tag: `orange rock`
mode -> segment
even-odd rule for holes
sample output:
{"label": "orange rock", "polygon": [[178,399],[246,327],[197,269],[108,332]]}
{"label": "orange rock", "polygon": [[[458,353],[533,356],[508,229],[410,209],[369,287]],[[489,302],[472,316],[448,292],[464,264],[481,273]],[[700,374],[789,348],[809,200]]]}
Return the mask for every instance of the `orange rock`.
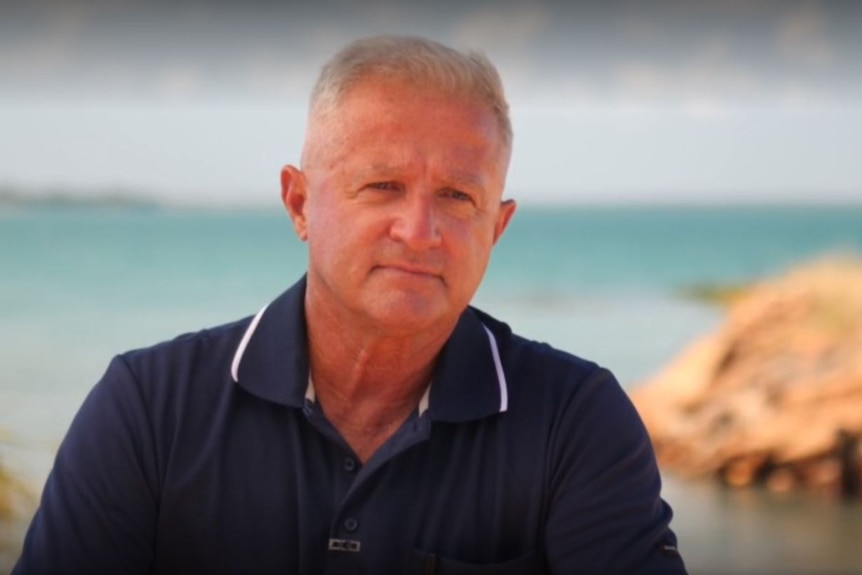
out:
{"label": "orange rock", "polygon": [[731,485],[744,486],[761,481],[766,462],[778,467],[764,476],[768,488],[779,491],[806,487],[819,490],[839,483],[838,475],[851,483],[862,474],[862,453],[857,449],[843,458],[836,473],[836,455],[841,437],[862,438],[862,261],[851,257],[817,261],[776,278],[756,284],[729,304],[726,321],[714,332],[699,339],[649,381],[630,393],[651,435],[660,465],[683,476],[715,475]]}

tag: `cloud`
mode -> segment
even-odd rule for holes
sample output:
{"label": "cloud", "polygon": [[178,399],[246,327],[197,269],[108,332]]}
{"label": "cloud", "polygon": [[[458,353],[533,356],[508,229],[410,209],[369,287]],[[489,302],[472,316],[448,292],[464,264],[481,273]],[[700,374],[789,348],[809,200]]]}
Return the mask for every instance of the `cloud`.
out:
{"label": "cloud", "polygon": [[825,13],[817,4],[808,3],[791,10],[780,19],[777,27],[776,44],[779,52],[799,63],[821,67],[830,65],[835,59],[835,50],[830,41],[829,22]]}
{"label": "cloud", "polygon": [[857,99],[862,90],[859,80],[860,40],[841,4],[772,0],[624,2],[612,0],[600,6],[581,2],[485,3],[400,4],[392,0],[374,0],[359,6],[347,0],[318,0],[303,6],[263,1],[244,7],[224,1],[19,0],[0,9],[0,98],[10,94],[60,99],[79,96],[185,99],[216,97],[304,99],[322,61],[350,38],[373,33],[420,33],[458,46],[482,49],[498,65],[511,99],[538,105],[680,105],[698,111],[749,102],[827,102],[831,98]]}
{"label": "cloud", "polygon": [[8,48],[0,52],[0,70],[4,69],[28,76],[44,75],[64,67],[72,62],[77,44],[84,35],[88,19],[86,12],[74,3],[68,5],[58,2],[36,2],[31,5],[12,5],[2,19],[8,20],[0,32],[0,36],[6,36],[5,41],[0,40]]}
{"label": "cloud", "polygon": [[180,63],[171,63],[161,74],[161,93],[171,98],[181,98],[193,96],[200,91],[202,84],[200,70],[193,66]]}
{"label": "cloud", "polygon": [[545,5],[538,3],[526,3],[518,6],[487,6],[466,14],[456,22],[453,33],[454,40],[461,45],[471,47],[492,47],[496,50],[519,54],[539,37],[553,19],[553,15]]}

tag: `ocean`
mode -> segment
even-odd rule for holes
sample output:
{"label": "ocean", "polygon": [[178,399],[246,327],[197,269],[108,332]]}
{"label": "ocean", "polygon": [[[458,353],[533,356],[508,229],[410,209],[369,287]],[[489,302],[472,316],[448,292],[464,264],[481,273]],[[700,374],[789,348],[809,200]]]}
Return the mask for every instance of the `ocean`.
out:
{"label": "ocean", "polygon": [[[49,470],[53,454],[79,404],[114,354],[252,314],[298,278],[306,268],[305,246],[294,237],[287,215],[276,205],[266,209],[219,210],[98,207],[0,207],[0,461],[39,491]],[[683,295],[688,288],[706,285],[736,285],[779,273],[805,261],[833,253],[862,253],[862,206],[672,207],[522,206],[498,245],[474,304],[510,324],[515,331],[609,366],[627,390],[637,386],[678,354],[691,340],[716,328],[722,320],[722,310]],[[733,492],[708,481],[688,482],[665,473],[664,495],[674,509],[680,548],[692,573],[767,573],[862,572],[862,508],[824,500],[812,495],[777,495],[755,490]],[[9,567],[17,549],[0,552],[0,572]]]}

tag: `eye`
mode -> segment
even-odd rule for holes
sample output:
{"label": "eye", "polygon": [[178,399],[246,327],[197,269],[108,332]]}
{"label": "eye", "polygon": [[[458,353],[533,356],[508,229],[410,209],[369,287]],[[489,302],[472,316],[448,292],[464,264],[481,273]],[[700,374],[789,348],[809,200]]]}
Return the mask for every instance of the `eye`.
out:
{"label": "eye", "polygon": [[373,182],[367,186],[373,189],[384,190],[396,190],[400,188],[396,182],[388,181],[383,181],[381,182]]}
{"label": "eye", "polygon": [[459,201],[473,202],[472,196],[466,193],[459,190],[453,189],[446,189],[441,193],[444,197]]}

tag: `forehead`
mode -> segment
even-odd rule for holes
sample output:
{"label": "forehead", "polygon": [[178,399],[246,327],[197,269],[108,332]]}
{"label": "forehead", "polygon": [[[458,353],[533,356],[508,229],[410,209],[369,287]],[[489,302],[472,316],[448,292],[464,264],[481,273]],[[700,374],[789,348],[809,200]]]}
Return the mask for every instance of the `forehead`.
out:
{"label": "forehead", "polygon": [[454,159],[475,160],[479,156],[492,156],[497,159],[503,150],[502,134],[492,110],[477,98],[440,89],[435,86],[396,79],[378,77],[363,80],[350,88],[343,96],[326,123],[333,142],[346,151],[386,149],[388,153],[399,152],[404,154],[427,145]]}
{"label": "forehead", "polygon": [[333,114],[348,128],[357,124],[364,128],[380,127],[393,129],[400,127],[417,131],[432,124],[441,130],[451,125],[480,133],[483,138],[496,143],[501,135],[496,124],[496,118],[489,106],[476,97],[468,94],[445,89],[427,82],[418,82],[386,77],[370,77],[355,84],[343,94]]}

